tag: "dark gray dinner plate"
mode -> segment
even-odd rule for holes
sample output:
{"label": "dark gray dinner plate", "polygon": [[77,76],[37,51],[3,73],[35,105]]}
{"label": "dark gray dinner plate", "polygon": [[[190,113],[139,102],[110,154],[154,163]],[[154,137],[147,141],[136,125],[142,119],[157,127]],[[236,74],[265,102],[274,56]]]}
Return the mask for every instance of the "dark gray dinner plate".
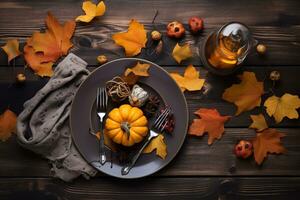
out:
{"label": "dark gray dinner plate", "polygon": [[[186,135],[188,124],[188,113],[187,104],[184,96],[175,82],[163,68],[149,61],[135,58],[123,58],[109,62],[94,70],[80,86],[73,100],[70,118],[70,124],[74,143],[85,160],[98,170],[108,175],[120,178],[127,178],[125,179],[145,177],[158,171],[167,165],[176,155],[179,151],[184,141]],[[163,103],[169,105],[171,108],[175,118],[175,128],[172,134],[164,134],[168,155],[164,160],[155,155],[155,151],[150,154],[142,154],[142,155],[135,165],[127,175],[121,175],[121,170],[123,163],[113,159],[114,155],[109,149],[106,149],[106,154],[108,157],[108,161],[102,167],[99,162],[99,145],[95,137],[88,132],[90,127],[98,127],[95,121],[96,115],[94,105],[96,94],[96,88],[105,86],[106,82],[116,76],[120,76],[126,68],[135,66],[138,61],[144,63],[149,63],[151,66],[149,70],[150,77],[141,78],[139,81],[142,85],[146,85],[160,95]]]}

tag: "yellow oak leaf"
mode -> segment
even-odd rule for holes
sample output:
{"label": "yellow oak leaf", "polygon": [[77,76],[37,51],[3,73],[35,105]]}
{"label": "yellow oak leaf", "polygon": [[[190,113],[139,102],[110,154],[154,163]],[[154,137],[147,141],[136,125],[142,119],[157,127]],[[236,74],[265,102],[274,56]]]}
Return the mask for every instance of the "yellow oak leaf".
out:
{"label": "yellow oak leaf", "polygon": [[173,50],[172,55],[175,60],[180,64],[182,60],[188,59],[188,58],[192,57],[193,53],[192,55],[192,52],[190,48],[190,45],[188,43],[183,45],[184,46],[181,46],[177,43]]}
{"label": "yellow oak leaf", "polygon": [[130,68],[127,68],[125,71],[124,75],[127,76],[132,72],[137,76],[142,76],[146,77],[149,76],[148,69],[149,71],[150,64],[137,62],[137,63],[134,67]]}
{"label": "yellow oak leaf", "polygon": [[298,96],[285,93],[282,97],[272,96],[267,99],[264,104],[264,105],[269,116],[274,116],[275,120],[277,123],[281,122],[284,117],[288,117],[290,119],[298,119],[299,117],[297,110],[300,106],[300,100]]}
{"label": "yellow oak leaf", "polygon": [[67,55],[68,51],[73,45],[71,41],[71,38],[74,32],[76,26],[75,21],[71,20],[72,21],[68,21],[62,26],[53,15],[49,12],[46,19],[46,24],[48,29],[43,33],[36,32],[28,39],[26,44],[24,48],[24,57],[29,67],[37,74],[41,76],[52,76],[53,72],[52,69],[52,65],[63,55]]}
{"label": "yellow oak leaf", "polygon": [[185,69],[184,76],[182,76],[176,72],[170,73],[170,75],[176,82],[181,89],[183,91],[185,91],[187,89],[189,91],[196,91],[201,90],[204,84],[205,80],[206,79],[200,79],[200,74],[193,65],[190,65]]}
{"label": "yellow oak leaf", "polygon": [[266,122],[265,118],[263,114],[258,114],[260,115],[250,115],[251,118],[253,122],[252,123],[249,127],[250,128],[256,129],[259,133],[260,132],[268,128],[268,126]]}
{"label": "yellow oak leaf", "polygon": [[116,44],[121,46],[124,47],[126,56],[134,56],[140,53],[141,49],[145,47],[147,40],[147,36],[145,28],[144,30],[144,25],[133,19],[129,24],[128,32],[124,32],[113,34],[112,38],[115,42]]}
{"label": "yellow oak leaf", "polygon": [[19,50],[19,43],[17,39],[11,39],[13,40],[8,40],[5,45],[1,47],[4,50],[8,57],[8,63],[12,60],[20,55],[22,53]]}
{"label": "yellow oak leaf", "polygon": [[7,108],[0,116],[0,140],[2,141],[6,141],[11,135],[11,134],[16,132],[16,125],[17,117],[15,113],[8,109]]}
{"label": "yellow oak leaf", "polygon": [[189,128],[188,134],[198,136],[202,136],[206,133],[208,133],[208,145],[211,145],[214,141],[216,139],[220,139],[222,136],[224,132],[224,123],[231,117],[229,116],[221,116],[217,110],[215,109],[200,108],[200,109],[195,112],[195,114],[202,118],[200,119],[194,119],[192,123]]}
{"label": "yellow oak leaf", "polygon": [[225,90],[222,96],[223,99],[229,102],[234,103],[237,107],[238,108],[236,114],[237,115],[245,111],[248,111],[258,106],[260,106],[261,102],[261,95],[264,93],[263,82],[259,82],[256,78],[255,73],[251,72],[244,72],[243,74],[238,76],[241,81],[242,82],[238,84],[234,84],[230,87]]}
{"label": "yellow oak leaf", "polygon": [[167,155],[167,146],[165,142],[164,141],[164,136],[161,134],[159,135],[153,139],[151,141],[146,147],[143,151],[143,153],[150,153],[155,150],[156,150],[156,155],[157,155],[163,159],[165,159]]}
{"label": "yellow oak leaf", "polygon": [[93,3],[90,1],[84,1],[82,5],[82,8],[85,13],[85,15],[81,15],[76,18],[76,21],[86,22],[90,22],[93,19],[98,16],[100,16],[104,15],[106,8],[106,7],[103,1],[99,2],[97,5]]}
{"label": "yellow oak leaf", "polygon": [[254,151],[254,156],[255,160],[258,165],[262,164],[263,160],[264,160],[268,153],[274,153],[278,154],[285,153],[286,149],[282,146],[281,139],[281,138],[285,136],[286,135],[280,132],[279,132],[275,129],[267,129],[260,133],[257,133],[256,137],[252,140]]}

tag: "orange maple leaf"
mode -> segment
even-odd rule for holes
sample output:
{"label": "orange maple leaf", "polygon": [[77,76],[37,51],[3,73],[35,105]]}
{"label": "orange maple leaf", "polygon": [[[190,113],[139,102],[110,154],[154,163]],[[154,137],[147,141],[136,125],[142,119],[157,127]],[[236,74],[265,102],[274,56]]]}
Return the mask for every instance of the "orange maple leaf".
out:
{"label": "orange maple leaf", "polygon": [[280,132],[279,132],[275,129],[267,129],[262,132],[258,133],[257,133],[256,137],[253,140],[254,155],[256,163],[260,165],[267,156],[268,153],[274,153],[278,154],[285,153],[286,149],[282,146],[281,139],[281,138],[285,136],[286,135]]}
{"label": "orange maple leaf", "polygon": [[129,26],[128,31],[126,32],[117,33],[112,36],[112,38],[115,42],[117,44],[124,47],[126,56],[134,56],[140,53],[142,48],[146,47],[147,38],[147,34],[143,24],[141,24],[137,21],[133,19],[130,23]]}
{"label": "orange maple leaf", "polygon": [[256,78],[255,73],[251,72],[244,72],[242,75],[238,76],[242,83],[238,84],[233,84],[231,87],[227,88],[223,94],[222,98],[227,101],[235,104],[238,108],[236,114],[237,115],[245,111],[248,111],[256,107],[256,106],[260,106],[261,100],[261,96],[264,92],[263,87],[263,82],[259,82]]}
{"label": "orange maple leaf", "polygon": [[46,25],[48,29],[43,33],[35,32],[32,37],[28,39],[25,47],[24,48],[24,56],[27,63],[30,68],[34,70],[35,73],[41,76],[52,76],[53,72],[52,69],[52,65],[63,55],[67,55],[68,51],[73,45],[70,40],[74,32],[75,28],[75,21],[72,20],[67,22],[62,26],[53,15],[49,11],[46,21]]}
{"label": "orange maple leaf", "polygon": [[202,119],[194,119],[191,125],[190,125],[188,133],[191,135],[202,136],[205,134],[203,133],[208,133],[208,144],[211,145],[214,141],[215,139],[219,139],[221,138],[223,133],[224,133],[224,123],[231,117],[229,116],[221,116],[217,110],[215,109],[199,108],[201,109],[197,110],[194,114],[198,115]]}
{"label": "orange maple leaf", "polygon": [[17,117],[15,113],[8,109],[4,112],[4,113],[0,115],[0,139],[1,141],[5,141],[10,137],[12,133],[16,132],[16,123]]}

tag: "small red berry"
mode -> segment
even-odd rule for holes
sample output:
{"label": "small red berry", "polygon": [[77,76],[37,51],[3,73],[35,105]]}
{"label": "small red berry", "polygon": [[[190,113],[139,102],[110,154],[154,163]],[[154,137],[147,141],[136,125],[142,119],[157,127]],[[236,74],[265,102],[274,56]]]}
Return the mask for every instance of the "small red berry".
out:
{"label": "small red berry", "polygon": [[198,17],[191,17],[188,22],[190,30],[191,30],[191,32],[195,34],[202,30],[203,30],[204,22],[203,24],[203,19],[202,19]]}

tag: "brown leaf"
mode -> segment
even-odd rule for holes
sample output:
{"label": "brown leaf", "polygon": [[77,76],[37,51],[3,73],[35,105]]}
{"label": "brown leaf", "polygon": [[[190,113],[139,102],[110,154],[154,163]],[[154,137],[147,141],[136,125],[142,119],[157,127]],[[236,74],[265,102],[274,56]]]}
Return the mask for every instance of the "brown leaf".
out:
{"label": "brown leaf", "polygon": [[285,136],[286,135],[280,132],[279,132],[275,129],[267,129],[262,132],[257,134],[253,141],[254,155],[256,163],[260,165],[264,160],[267,156],[268,153],[273,153],[278,154],[285,153],[286,149],[282,146],[281,139],[281,138]]}
{"label": "brown leaf", "polygon": [[11,134],[16,132],[16,125],[17,117],[15,113],[8,109],[5,112],[0,115],[0,140],[2,141],[6,141],[11,135]]}
{"label": "brown leaf", "polygon": [[221,116],[217,110],[215,109],[213,109],[201,108],[194,113],[197,115],[202,119],[194,119],[192,123],[189,128],[188,134],[198,136],[202,136],[205,134],[203,133],[208,133],[208,144],[211,145],[214,141],[215,139],[219,139],[221,138],[223,133],[224,133],[224,123],[231,117],[229,116]]}

